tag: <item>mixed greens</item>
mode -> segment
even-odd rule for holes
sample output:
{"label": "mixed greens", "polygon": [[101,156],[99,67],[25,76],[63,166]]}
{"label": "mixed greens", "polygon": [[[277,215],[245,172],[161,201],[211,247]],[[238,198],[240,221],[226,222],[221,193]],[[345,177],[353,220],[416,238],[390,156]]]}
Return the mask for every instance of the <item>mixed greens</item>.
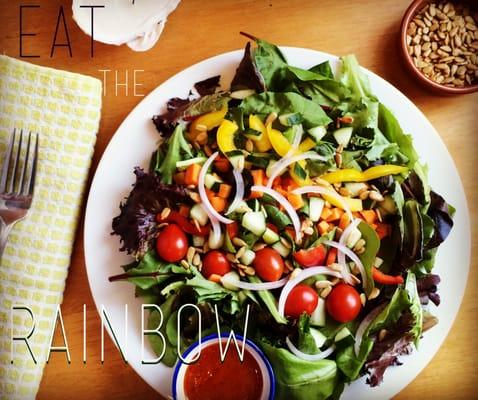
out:
{"label": "mixed greens", "polygon": [[[432,273],[436,251],[452,229],[454,209],[428,186],[426,166],[420,164],[410,136],[404,133],[394,115],[371,92],[370,87],[354,56],[341,57],[341,72],[335,76],[328,61],[307,70],[291,66],[277,46],[249,36],[255,44],[248,43],[229,90],[219,90],[219,75],[198,83],[188,98],[169,99],[166,112],[152,119],[163,140],[152,156],[149,170],[135,169],[136,183],[113,222],[113,233],[120,236],[123,250],[135,257],[133,262],[123,267],[124,272],[110,280],[126,279],[136,285],[136,294],[161,307],[165,321],[161,329],[167,341],[163,363],[172,367],[177,360],[177,322],[179,306],[192,302],[201,309],[201,322],[195,311],[181,313],[180,349],[185,349],[197,339],[199,321],[204,335],[215,331],[216,311],[222,327],[243,331],[246,306],[251,307],[247,336],[256,342],[270,359],[277,379],[277,399],[338,399],[346,384],[367,373],[370,386],[379,385],[388,366],[400,364],[397,357],[417,346],[424,331],[437,322],[427,309],[429,301],[439,305],[437,286],[440,278]],[[163,342],[152,334],[150,343],[159,355],[163,350]],[[157,327],[160,313],[150,312],[149,326]]]}

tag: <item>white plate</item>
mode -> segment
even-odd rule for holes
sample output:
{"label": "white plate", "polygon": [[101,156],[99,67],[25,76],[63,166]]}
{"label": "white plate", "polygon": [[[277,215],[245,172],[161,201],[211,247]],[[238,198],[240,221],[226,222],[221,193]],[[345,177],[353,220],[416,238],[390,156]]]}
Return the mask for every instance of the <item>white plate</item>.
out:
{"label": "white plate", "polygon": [[[141,300],[134,298],[134,286],[126,282],[108,282],[108,277],[121,272],[120,266],[128,262],[130,258],[118,251],[119,239],[110,235],[112,218],[118,214],[118,205],[128,194],[134,181],[133,168],[138,165],[147,167],[152,152],[155,148],[159,138],[150,118],[161,111],[169,97],[186,96],[195,82],[220,73],[223,87],[227,87],[243,54],[242,50],[223,54],[206,60],[186,69],[165,82],[148,95],[127,117],[116,132],[103,155],[90,189],[85,218],[85,256],[90,287],[98,310],[103,304],[107,310],[119,341],[124,344],[124,304],[129,304],[129,310],[127,331],[129,363],[146,382],[164,396],[170,395],[172,370],[162,365],[141,365]],[[403,366],[390,368],[386,371],[383,383],[377,388],[370,388],[363,378],[346,388],[342,399],[382,399],[392,397],[410,383],[435,355],[451,327],[461,302],[468,274],[470,253],[470,232],[468,212],[464,191],[457,171],[453,161],[435,129],[415,105],[393,86],[370,71],[366,71],[371,83],[373,93],[394,112],[404,130],[412,134],[415,146],[423,161],[430,166],[430,185],[456,208],[455,225],[449,237],[439,250],[434,272],[441,276],[442,281],[439,287],[442,302],[440,306],[432,311],[440,320],[439,324],[426,334],[419,347],[411,356],[402,356]],[[299,67],[308,68],[328,59],[335,67],[338,62],[335,56],[308,49],[282,47],[290,63]],[[146,340],[145,356],[151,359],[155,358]]]}

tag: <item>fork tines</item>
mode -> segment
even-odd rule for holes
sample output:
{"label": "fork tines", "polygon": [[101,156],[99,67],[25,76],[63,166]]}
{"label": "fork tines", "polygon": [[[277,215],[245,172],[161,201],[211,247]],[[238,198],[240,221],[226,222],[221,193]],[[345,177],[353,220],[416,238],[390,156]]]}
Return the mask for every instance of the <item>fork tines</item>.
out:
{"label": "fork tines", "polygon": [[39,135],[31,132],[25,135],[23,129],[18,131],[15,127],[11,136],[3,162],[0,178],[0,195],[15,196],[32,196],[34,189],[37,164],[39,141]]}

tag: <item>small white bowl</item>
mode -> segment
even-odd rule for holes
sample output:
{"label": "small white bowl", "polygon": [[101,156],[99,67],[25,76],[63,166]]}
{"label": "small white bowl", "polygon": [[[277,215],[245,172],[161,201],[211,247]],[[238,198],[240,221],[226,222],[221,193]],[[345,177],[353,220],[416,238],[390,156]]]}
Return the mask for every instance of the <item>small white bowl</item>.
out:
{"label": "small white bowl", "polygon": [[[270,363],[260,348],[247,338],[245,341],[245,351],[249,352],[257,363],[261,371],[263,384],[261,396],[258,400],[273,400],[275,393],[275,377]],[[184,387],[184,378],[188,365],[178,359],[174,372],[172,383],[172,392],[174,400],[182,400],[186,399]],[[193,360],[197,355],[200,350],[199,342],[196,342],[185,351],[182,358],[187,362]],[[201,349],[217,344],[219,339],[217,334],[212,334],[202,339]],[[245,339],[240,335],[236,335],[237,341],[240,347]],[[221,339],[223,343],[227,342],[228,334],[222,334]],[[228,351],[236,351],[233,340],[232,339],[230,344],[233,348],[229,348]]]}

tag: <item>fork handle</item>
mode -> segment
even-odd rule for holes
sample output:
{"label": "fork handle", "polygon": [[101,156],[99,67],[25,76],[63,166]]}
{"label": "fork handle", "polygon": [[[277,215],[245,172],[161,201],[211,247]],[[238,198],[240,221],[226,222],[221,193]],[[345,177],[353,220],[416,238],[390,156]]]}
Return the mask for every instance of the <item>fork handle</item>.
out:
{"label": "fork handle", "polygon": [[7,239],[13,225],[14,224],[8,224],[10,225],[5,224],[3,220],[0,217],[0,261],[1,261],[4,249],[5,249],[7,241]]}

